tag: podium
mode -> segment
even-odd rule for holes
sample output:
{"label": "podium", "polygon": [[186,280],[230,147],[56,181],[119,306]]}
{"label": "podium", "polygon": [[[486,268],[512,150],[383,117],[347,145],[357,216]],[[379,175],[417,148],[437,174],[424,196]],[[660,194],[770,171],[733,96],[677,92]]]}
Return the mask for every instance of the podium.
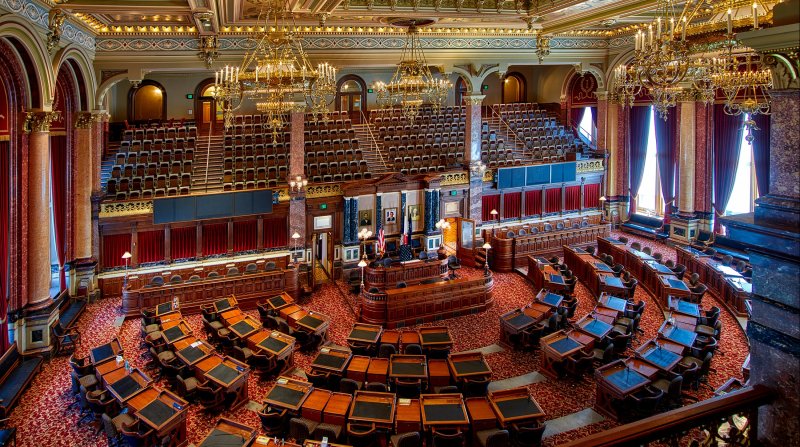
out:
{"label": "podium", "polygon": [[414,259],[413,251],[411,245],[406,244],[400,246],[399,255],[400,261],[402,262],[409,261],[413,259]]}

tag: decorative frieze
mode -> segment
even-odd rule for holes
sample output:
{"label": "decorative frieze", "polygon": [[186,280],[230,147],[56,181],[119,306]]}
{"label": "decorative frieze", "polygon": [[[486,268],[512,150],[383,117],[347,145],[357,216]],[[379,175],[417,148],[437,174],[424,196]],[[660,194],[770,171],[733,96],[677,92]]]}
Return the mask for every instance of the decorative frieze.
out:
{"label": "decorative frieze", "polygon": [[99,218],[110,218],[132,216],[134,215],[153,214],[153,200],[143,200],[141,201],[109,202],[100,203],[100,209]]}
{"label": "decorative frieze", "polygon": [[469,184],[469,178],[467,172],[456,172],[454,173],[448,173],[442,174],[441,179],[441,185],[443,186],[454,185]]}
{"label": "decorative frieze", "polygon": [[316,185],[312,186],[310,185],[306,187],[306,198],[315,198],[334,197],[342,195],[341,184],[337,183],[335,184]]}
{"label": "decorative frieze", "polygon": [[576,162],[576,172],[580,174],[581,173],[586,173],[590,172],[603,171],[603,159],[591,159],[587,160],[580,160]]}

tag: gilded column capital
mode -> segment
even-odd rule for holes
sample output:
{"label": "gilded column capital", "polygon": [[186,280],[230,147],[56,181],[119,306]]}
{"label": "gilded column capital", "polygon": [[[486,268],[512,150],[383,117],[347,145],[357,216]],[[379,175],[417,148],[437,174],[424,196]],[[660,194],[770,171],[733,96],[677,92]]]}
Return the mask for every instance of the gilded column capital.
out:
{"label": "gilded column capital", "polygon": [[89,112],[76,112],[74,115],[74,127],[77,129],[89,129],[94,121],[94,115]]}
{"label": "gilded column capital", "polygon": [[463,98],[465,105],[473,105],[471,106],[478,105],[482,105],[483,100],[485,99],[485,95],[476,94],[474,95],[464,95]]}
{"label": "gilded column capital", "polygon": [[52,122],[58,120],[62,113],[58,111],[51,111],[47,112],[43,111],[37,111],[35,112],[26,112],[24,117],[23,128],[24,132],[28,133],[35,132],[49,132]]}
{"label": "gilded column capital", "polygon": [[596,91],[595,94],[598,101],[605,101],[609,99],[609,92],[607,91]]}

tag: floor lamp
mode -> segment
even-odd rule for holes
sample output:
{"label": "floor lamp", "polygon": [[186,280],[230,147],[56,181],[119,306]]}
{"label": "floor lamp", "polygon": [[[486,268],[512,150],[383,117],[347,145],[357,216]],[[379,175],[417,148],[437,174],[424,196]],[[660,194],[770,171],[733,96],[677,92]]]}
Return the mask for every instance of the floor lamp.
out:
{"label": "floor lamp", "polygon": [[128,267],[129,259],[133,258],[130,252],[126,251],[120,258],[124,259],[125,265],[124,288],[127,288],[128,272]]}

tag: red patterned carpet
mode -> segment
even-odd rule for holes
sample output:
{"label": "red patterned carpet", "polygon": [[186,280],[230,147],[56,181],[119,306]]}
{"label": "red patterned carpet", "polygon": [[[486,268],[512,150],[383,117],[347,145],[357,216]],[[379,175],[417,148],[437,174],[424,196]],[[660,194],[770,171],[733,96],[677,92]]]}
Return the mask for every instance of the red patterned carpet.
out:
{"label": "red patterned carpet", "polygon": [[[47,362],[13,412],[7,425],[17,427],[19,446],[106,446],[104,434],[96,435],[88,425],[77,426],[78,412],[67,408],[72,401],[70,394],[70,367],[66,355]],[[515,307],[520,307],[531,300],[535,292],[526,279],[515,273],[495,275],[495,302],[492,308],[483,313],[455,318],[435,323],[448,325],[455,341],[454,352],[480,348],[497,343],[499,339],[499,315]],[[124,348],[126,358],[136,367],[143,367],[146,362],[141,345],[140,323],[138,319],[126,320],[120,328],[113,325],[119,314],[120,299],[106,299],[90,305],[80,320],[81,346],[79,354],[84,355],[91,348],[119,336]],[[547,419],[555,419],[590,407],[594,404],[595,384],[594,379],[586,378],[581,381],[571,379],[555,380],[550,379],[528,386],[547,415]],[[355,319],[353,312],[357,298],[353,295],[342,295],[345,285],[324,284],[305,307],[329,315],[332,319],[330,338],[333,343],[345,345],[345,339]],[[748,351],[747,339],[732,315],[722,312],[723,328],[719,352],[712,365],[715,370],[709,377],[709,383],[714,389],[733,376],[740,377],[740,368]],[[493,372],[493,380],[501,380],[539,370],[539,354],[506,350],[486,355]],[[260,426],[256,413],[244,406],[235,412],[225,411],[219,414],[207,414],[196,405],[190,405],[188,423],[190,442],[198,442],[221,415],[256,427]],[[653,298],[641,286],[636,293],[636,299],[648,302],[641,326],[645,333],[634,340],[633,347],[655,335],[664,318]],[[552,446],[612,427],[616,422],[607,420],[545,439],[544,445]],[[588,289],[579,283],[575,290],[579,301],[576,317],[583,316],[594,307],[595,302]],[[251,374],[249,381],[250,400],[261,402],[271,383]],[[629,239],[638,241],[674,259],[676,251],[662,244],[626,235]],[[312,356],[295,353],[294,366],[307,371]],[[195,333],[202,336],[201,316],[197,315],[187,318]],[[465,276],[482,275],[482,271],[464,268],[460,271]],[[716,296],[707,295],[703,303],[707,308],[715,304]],[[711,396],[711,390],[703,389],[696,396],[702,400]]]}

